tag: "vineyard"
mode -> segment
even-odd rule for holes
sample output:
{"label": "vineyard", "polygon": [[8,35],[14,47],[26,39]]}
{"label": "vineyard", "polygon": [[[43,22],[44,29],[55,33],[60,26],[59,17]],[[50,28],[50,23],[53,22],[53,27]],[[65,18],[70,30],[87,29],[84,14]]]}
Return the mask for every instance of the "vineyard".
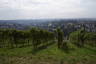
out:
{"label": "vineyard", "polygon": [[64,32],[59,28],[58,28],[52,32],[51,32],[47,30],[35,28],[31,28],[30,30],[24,30],[8,29],[0,29],[0,63],[3,64],[91,64],[89,63],[94,64],[96,63],[95,58],[96,60],[96,33],[92,32],[87,32],[83,29],[81,29],[71,33],[70,35],[66,37],[64,36]]}

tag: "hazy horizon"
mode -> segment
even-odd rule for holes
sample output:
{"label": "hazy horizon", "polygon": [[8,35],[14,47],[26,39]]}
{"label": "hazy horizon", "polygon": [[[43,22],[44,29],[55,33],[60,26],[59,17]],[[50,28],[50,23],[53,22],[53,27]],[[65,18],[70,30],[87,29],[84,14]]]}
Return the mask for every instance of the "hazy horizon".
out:
{"label": "hazy horizon", "polygon": [[75,0],[1,0],[0,3],[0,20],[19,20],[26,19],[24,20],[33,19],[80,19],[84,18],[95,19],[96,17],[96,0],[77,0],[79,1]]}

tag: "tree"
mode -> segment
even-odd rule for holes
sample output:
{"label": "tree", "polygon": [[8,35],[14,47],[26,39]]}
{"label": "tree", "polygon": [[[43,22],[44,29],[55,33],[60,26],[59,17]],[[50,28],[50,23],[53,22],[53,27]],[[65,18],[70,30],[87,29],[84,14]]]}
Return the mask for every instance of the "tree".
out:
{"label": "tree", "polygon": [[86,38],[85,33],[86,35],[86,31],[84,29],[80,29],[80,30],[73,32],[70,34],[70,41],[77,45],[79,47],[83,47],[85,43]]}
{"label": "tree", "polygon": [[63,44],[63,40],[64,36],[63,38],[64,35],[60,28],[58,28],[57,31],[57,36],[58,44],[58,48],[61,48],[62,42]]}
{"label": "tree", "polygon": [[85,38],[86,31],[83,29],[81,29],[80,32],[81,33],[77,35],[80,35],[78,36],[80,40],[80,46],[83,47],[85,43],[86,37]]}
{"label": "tree", "polygon": [[36,28],[32,28],[30,31],[31,35],[30,33],[31,36],[33,48],[36,49],[37,48],[38,38],[38,32]]}
{"label": "tree", "polygon": [[16,45],[16,34],[17,36],[16,31],[15,29],[11,29],[9,33],[10,39],[11,43],[10,41],[11,47],[12,49],[14,46],[15,43]]}
{"label": "tree", "polygon": [[4,43],[4,30],[2,29],[0,29],[0,47],[3,47]]}

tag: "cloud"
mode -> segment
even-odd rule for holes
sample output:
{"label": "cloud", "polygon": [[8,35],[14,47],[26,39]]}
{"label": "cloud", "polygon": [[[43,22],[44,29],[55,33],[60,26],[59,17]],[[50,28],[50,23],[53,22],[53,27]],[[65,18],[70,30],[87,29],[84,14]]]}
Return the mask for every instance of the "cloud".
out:
{"label": "cloud", "polygon": [[96,14],[96,6],[95,8],[96,4],[96,0],[77,0],[79,1],[75,0],[0,0],[0,19],[25,19],[40,18],[96,18],[96,15],[93,14]]}

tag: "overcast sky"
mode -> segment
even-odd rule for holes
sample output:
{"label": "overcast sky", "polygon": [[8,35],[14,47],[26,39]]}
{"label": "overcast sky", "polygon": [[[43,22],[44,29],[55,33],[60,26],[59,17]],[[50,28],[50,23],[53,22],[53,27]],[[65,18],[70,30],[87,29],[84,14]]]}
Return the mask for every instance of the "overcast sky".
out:
{"label": "overcast sky", "polygon": [[11,20],[16,19],[33,19],[44,18],[48,18],[46,19],[51,18],[96,18],[96,0],[0,0],[0,17],[1,21],[2,19],[6,20],[4,19],[10,19],[8,20],[13,19]]}

